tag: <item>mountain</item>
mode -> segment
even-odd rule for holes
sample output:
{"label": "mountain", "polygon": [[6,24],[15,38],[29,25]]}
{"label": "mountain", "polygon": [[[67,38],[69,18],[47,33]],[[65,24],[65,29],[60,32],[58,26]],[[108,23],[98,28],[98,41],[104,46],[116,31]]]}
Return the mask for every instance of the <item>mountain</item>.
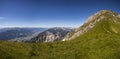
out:
{"label": "mountain", "polygon": [[39,35],[31,39],[31,42],[48,42],[59,41],[63,39],[66,35],[68,33],[71,31],[72,31],[72,29],[61,27],[54,27],[56,28],[51,28],[43,32],[38,34]]}
{"label": "mountain", "polygon": [[3,32],[14,29],[12,28],[0,28],[0,33]]}
{"label": "mountain", "polygon": [[80,27],[71,32],[65,37],[63,41],[52,42],[40,43],[32,43],[34,44],[28,43],[14,42],[4,41],[0,41],[0,59],[120,59],[120,18],[119,14],[116,13],[112,11],[108,10],[103,10],[101,11],[96,13],[88,18],[88,20]]}
{"label": "mountain", "polygon": [[99,34],[99,30],[100,31],[102,31],[100,33],[104,33],[102,32],[109,33],[119,33],[119,28],[120,22],[119,24],[120,20],[120,15],[119,15],[116,13],[110,10],[103,10],[101,11],[96,13],[88,18],[88,20],[79,28],[78,28],[72,32],[67,34],[67,35],[63,40],[63,41],[70,40],[71,40],[82,35],[87,32],[91,32],[94,31],[93,33],[93,35],[95,31],[97,33],[94,34]]}
{"label": "mountain", "polygon": [[46,30],[44,30],[39,32],[38,32],[31,34],[33,35],[22,37],[20,37],[8,40],[8,41],[17,42],[31,42],[31,40],[34,36],[35,37],[40,33],[44,31]]}
{"label": "mountain", "polygon": [[38,32],[40,32],[46,30],[45,28],[3,28],[1,29],[0,30],[0,40],[8,40],[22,37],[30,36],[35,33]]}

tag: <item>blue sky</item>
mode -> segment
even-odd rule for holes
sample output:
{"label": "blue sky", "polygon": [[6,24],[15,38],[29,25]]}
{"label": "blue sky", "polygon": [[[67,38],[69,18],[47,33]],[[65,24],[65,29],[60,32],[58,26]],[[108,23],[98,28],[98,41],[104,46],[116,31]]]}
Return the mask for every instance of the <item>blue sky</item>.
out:
{"label": "blue sky", "polygon": [[101,10],[112,10],[116,12],[120,13],[120,0],[0,0],[0,27],[78,27],[84,23],[90,15],[91,15]]}

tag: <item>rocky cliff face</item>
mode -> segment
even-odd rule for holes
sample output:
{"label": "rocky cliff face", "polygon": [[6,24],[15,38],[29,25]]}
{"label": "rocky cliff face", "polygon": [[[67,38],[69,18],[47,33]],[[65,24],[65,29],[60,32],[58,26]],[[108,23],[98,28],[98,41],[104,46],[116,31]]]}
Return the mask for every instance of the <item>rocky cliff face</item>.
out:
{"label": "rocky cliff face", "polygon": [[32,42],[37,42],[35,43],[40,42],[50,42],[62,40],[66,35],[68,32],[72,31],[72,29],[65,28],[61,28],[55,27],[57,28],[52,28],[47,30],[43,32],[38,34],[39,35],[35,37],[30,40]]}
{"label": "rocky cliff face", "polygon": [[[116,13],[110,10],[103,10],[101,11],[96,13],[88,18],[88,19],[80,28],[76,29],[72,32],[67,34],[67,35],[62,41],[70,40],[80,36],[81,35],[87,32],[87,31],[95,26],[95,24],[102,20],[106,19],[113,20],[115,22],[116,17],[117,18],[120,18],[120,15],[119,15]],[[110,19],[108,18],[113,17]],[[115,19],[112,19],[113,18]]]}

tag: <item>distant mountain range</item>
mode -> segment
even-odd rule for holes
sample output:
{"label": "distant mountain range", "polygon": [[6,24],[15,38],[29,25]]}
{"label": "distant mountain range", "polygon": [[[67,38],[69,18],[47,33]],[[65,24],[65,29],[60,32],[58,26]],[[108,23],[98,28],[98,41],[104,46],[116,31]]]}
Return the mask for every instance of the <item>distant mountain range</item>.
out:
{"label": "distant mountain range", "polygon": [[48,42],[59,41],[63,39],[67,34],[68,33],[72,31],[74,29],[62,27],[53,27],[55,28],[51,28],[46,30],[42,32],[37,33],[31,36],[24,37],[16,38],[9,41],[23,42],[31,42],[35,43],[40,42]]}
{"label": "distant mountain range", "polygon": [[8,40],[22,37],[31,36],[36,33],[41,32],[47,29],[48,28],[1,28],[0,31],[0,40]]}
{"label": "distant mountain range", "polygon": [[56,28],[51,28],[43,32],[38,34],[39,35],[31,39],[32,42],[50,42],[59,41],[63,39],[67,34],[68,33],[72,31],[74,29],[66,28],[54,27]]}

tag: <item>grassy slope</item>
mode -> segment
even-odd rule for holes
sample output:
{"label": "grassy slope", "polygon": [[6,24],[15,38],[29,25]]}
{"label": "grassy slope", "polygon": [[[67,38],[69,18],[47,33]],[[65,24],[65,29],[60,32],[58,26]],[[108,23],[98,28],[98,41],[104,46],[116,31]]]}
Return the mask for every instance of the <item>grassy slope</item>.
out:
{"label": "grassy slope", "polygon": [[44,43],[20,43],[12,42],[0,41],[0,59],[120,59],[120,29],[119,25],[120,26],[119,22],[117,23],[115,23],[111,20],[106,20],[99,22],[95,27],[91,29],[86,33],[83,35],[79,37],[74,40],[63,42]]}

